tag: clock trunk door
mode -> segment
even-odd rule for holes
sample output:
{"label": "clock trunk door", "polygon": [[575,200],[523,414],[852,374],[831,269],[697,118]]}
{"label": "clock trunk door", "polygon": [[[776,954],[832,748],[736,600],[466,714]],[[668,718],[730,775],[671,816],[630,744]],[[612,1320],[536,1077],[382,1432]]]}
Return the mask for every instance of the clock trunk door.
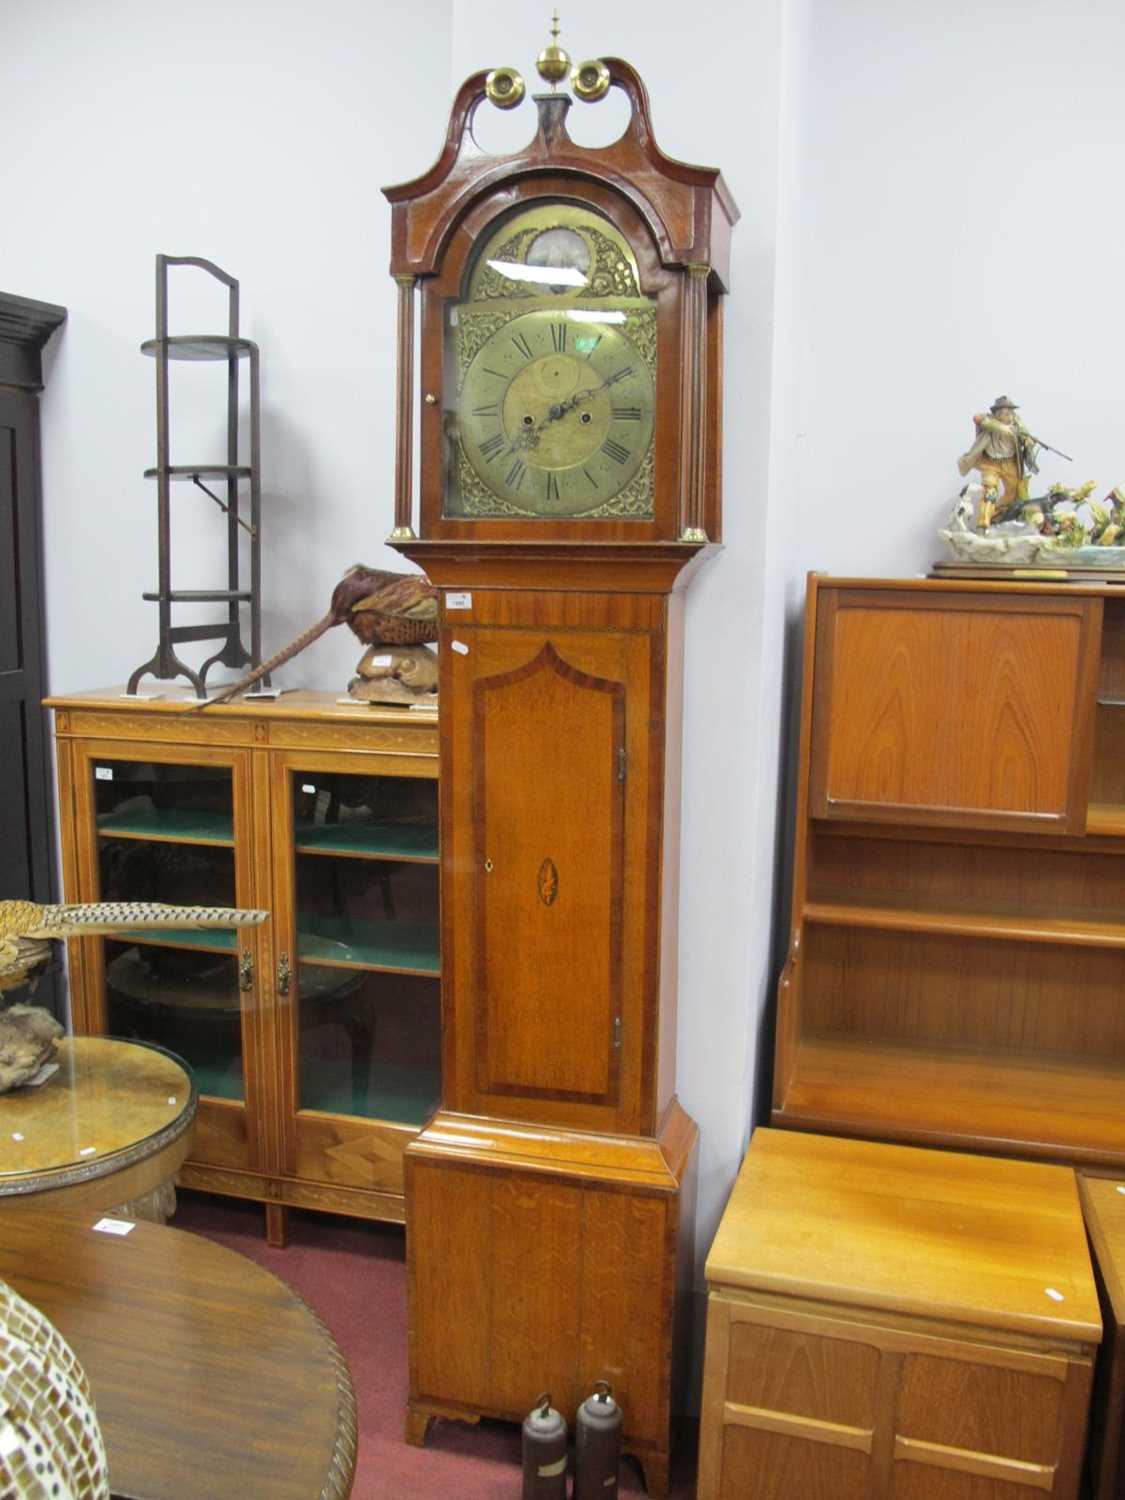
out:
{"label": "clock trunk door", "polygon": [[471,812],[456,859],[454,900],[469,919],[455,936],[454,984],[462,987],[460,1018],[469,1018],[460,1075],[466,1090],[463,1107],[503,1116],[513,1115],[591,1127],[620,1128],[635,1111],[636,1067],[630,1052],[630,995],[639,991],[639,959],[628,936],[630,909],[643,922],[643,901],[634,901],[629,889],[630,851],[643,836],[644,805],[633,806],[630,783],[630,674],[646,651],[644,640],[582,634],[478,631],[465,634],[469,649],[452,668],[471,680],[467,735],[455,796],[471,798]]}

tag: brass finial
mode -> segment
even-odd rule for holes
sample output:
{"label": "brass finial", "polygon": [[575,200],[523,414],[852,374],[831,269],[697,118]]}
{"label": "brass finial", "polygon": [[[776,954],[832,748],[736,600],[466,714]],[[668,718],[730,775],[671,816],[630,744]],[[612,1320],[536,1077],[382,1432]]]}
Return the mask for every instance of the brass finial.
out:
{"label": "brass finial", "polygon": [[557,8],[552,14],[551,36],[553,41],[539,53],[535,64],[540,77],[549,83],[554,93],[559,81],[567,77],[571,64],[570,55],[557,42],[559,31],[559,18]]}

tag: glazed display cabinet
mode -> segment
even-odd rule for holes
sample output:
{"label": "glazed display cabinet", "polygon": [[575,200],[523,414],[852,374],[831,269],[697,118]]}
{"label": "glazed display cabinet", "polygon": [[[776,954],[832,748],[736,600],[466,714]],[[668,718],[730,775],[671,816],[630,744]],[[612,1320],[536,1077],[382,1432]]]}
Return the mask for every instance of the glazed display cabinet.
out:
{"label": "glazed display cabinet", "polygon": [[437,730],[433,714],[338,704],[331,693],[287,693],[280,702],[226,705],[198,713],[186,689],[143,703],[108,691],[48,700],[55,710],[66,895],[69,900],[148,900],[267,908],[272,916],[262,927],[238,932],[168,932],[76,940],[69,947],[74,1030],[156,1042],[186,1059],[202,1097],[192,1153],[181,1174],[182,1185],[262,1200],[272,1241],[283,1242],[288,1205],[398,1221],[403,1219],[403,1151],[440,1099],[440,975],[438,905]]}

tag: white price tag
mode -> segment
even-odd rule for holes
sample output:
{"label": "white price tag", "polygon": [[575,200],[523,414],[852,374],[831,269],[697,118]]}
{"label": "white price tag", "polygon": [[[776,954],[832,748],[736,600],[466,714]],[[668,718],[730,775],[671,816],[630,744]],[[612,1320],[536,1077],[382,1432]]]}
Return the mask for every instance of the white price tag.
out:
{"label": "white price tag", "polygon": [[133,1222],[123,1220],[110,1217],[104,1217],[92,1226],[95,1231],[120,1236],[128,1235],[136,1227]]}
{"label": "white price tag", "polygon": [[389,667],[393,661],[393,657],[389,655],[372,656],[370,663],[372,666]]}
{"label": "white price tag", "polygon": [[108,781],[114,780],[114,773],[112,768],[107,766],[95,766],[95,780]]}
{"label": "white price tag", "polygon": [[445,599],[446,609],[468,610],[472,609],[472,592],[455,592],[451,591],[446,593]]}
{"label": "white price tag", "polygon": [[469,651],[469,647],[464,643],[454,639],[451,643],[451,647],[454,652],[463,655],[467,655]]}

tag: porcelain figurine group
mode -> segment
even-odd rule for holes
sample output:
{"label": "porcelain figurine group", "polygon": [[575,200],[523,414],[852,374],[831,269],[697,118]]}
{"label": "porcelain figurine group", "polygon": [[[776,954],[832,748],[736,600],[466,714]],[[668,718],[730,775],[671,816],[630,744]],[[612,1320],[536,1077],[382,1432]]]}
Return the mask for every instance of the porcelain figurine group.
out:
{"label": "porcelain figurine group", "polygon": [[974,440],[957,462],[963,478],[976,470],[980,482],[967,484],[959,494],[948,523],[938,535],[950,545],[958,562],[994,566],[1029,566],[1113,568],[1125,567],[1125,486],[1117,486],[1099,499],[1093,499],[1096,483],[1091,480],[1073,488],[1055,481],[1038,496],[1030,495],[1030,477],[1039,472],[1039,453],[1046,451],[1070,458],[1033,435],[1020,417],[1018,405],[1006,395],[996,398],[987,412],[974,415]]}

